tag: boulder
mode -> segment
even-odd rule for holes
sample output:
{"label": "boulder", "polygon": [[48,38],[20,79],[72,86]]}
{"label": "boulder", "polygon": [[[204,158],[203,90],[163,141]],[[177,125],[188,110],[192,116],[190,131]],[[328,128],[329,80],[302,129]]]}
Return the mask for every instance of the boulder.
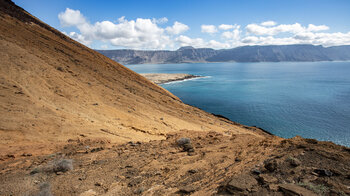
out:
{"label": "boulder", "polygon": [[226,185],[222,187],[224,191],[229,192],[227,193],[235,194],[241,192],[249,192],[253,187],[254,186],[258,185],[258,183],[255,178],[249,175],[245,174],[238,176],[232,178]]}

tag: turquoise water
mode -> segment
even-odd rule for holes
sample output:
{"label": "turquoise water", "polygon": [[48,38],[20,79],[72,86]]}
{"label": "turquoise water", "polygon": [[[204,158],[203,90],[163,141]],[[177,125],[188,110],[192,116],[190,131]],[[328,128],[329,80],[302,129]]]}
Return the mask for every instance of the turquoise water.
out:
{"label": "turquoise water", "polygon": [[260,127],[282,137],[288,138],[298,135],[308,138],[314,138],[319,140],[330,141],[343,145],[350,146],[350,62],[302,62],[295,63],[280,62],[276,63],[209,63],[187,64],[155,64],[129,65],[128,67],[139,73],[186,73],[210,77],[164,84],[162,86],[180,98],[183,102],[200,108],[211,113],[220,114],[234,121],[247,125]]}

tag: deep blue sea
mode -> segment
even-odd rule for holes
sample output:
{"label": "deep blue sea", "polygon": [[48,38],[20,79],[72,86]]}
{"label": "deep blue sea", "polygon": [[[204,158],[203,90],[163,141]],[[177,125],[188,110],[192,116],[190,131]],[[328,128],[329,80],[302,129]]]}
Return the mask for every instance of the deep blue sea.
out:
{"label": "deep blue sea", "polygon": [[186,64],[152,64],[128,65],[129,68],[139,73],[186,73],[208,77],[178,82],[174,82],[160,85],[180,98],[183,102],[200,108],[208,112],[219,114],[239,123],[252,126],[257,126],[269,131],[274,134],[285,138],[289,138],[298,135],[308,138],[334,142],[343,145],[350,146],[350,62],[280,62],[276,63],[208,63]]}

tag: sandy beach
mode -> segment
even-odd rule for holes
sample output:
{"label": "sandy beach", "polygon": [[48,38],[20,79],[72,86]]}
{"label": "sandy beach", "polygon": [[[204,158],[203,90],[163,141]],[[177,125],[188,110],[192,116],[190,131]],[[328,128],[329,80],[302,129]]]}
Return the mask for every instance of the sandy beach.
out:
{"label": "sandy beach", "polygon": [[189,74],[179,73],[170,74],[166,73],[147,73],[143,74],[140,74],[145,77],[149,80],[157,84],[161,84],[169,82],[177,81],[194,78],[201,77],[203,76],[198,76]]}

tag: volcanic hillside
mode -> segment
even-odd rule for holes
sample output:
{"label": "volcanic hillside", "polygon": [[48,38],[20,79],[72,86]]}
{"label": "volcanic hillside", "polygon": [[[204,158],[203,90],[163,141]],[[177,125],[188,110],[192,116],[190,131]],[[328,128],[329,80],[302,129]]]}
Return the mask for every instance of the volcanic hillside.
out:
{"label": "volcanic hillside", "polygon": [[15,146],[32,147],[45,144],[55,144],[80,137],[107,139],[111,142],[144,141],[164,138],[166,133],[185,129],[201,131],[232,131],[236,133],[245,133],[254,134],[205,112],[185,104],[172,94],[125,67],[73,40],[42,22],[11,2],[2,0],[0,4],[0,98],[0,150],[2,154],[11,149],[16,150]]}
{"label": "volcanic hillside", "polygon": [[114,61],[80,44],[40,21],[8,0],[0,0],[0,195],[78,195],[82,196],[105,195],[244,195],[350,195],[350,149],[330,142],[324,142],[298,137],[286,139],[271,135],[258,128],[244,126],[185,104],[169,92]]}

